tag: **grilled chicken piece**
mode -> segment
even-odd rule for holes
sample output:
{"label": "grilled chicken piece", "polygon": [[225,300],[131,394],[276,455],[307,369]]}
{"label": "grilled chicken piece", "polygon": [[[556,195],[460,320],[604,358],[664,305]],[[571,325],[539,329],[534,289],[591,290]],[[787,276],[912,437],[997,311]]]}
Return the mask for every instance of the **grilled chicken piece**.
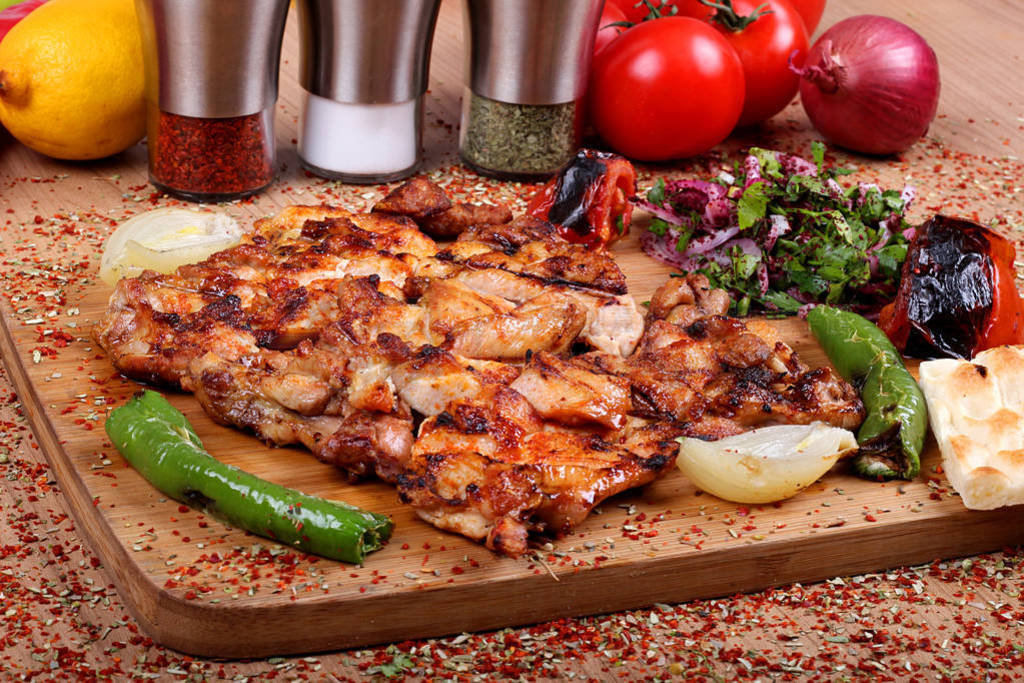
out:
{"label": "grilled chicken piece", "polygon": [[424,416],[433,416],[442,412],[448,404],[454,401],[470,399],[481,394],[488,385],[506,385],[518,375],[518,368],[501,363],[466,359],[436,347],[423,347],[409,360],[396,366],[390,376],[399,397],[409,405],[412,410]]}
{"label": "grilled chicken piece", "polygon": [[452,204],[444,189],[423,176],[417,176],[407,181],[393,190],[373,207],[374,212],[408,216],[416,220],[426,218],[443,212],[451,208]]}
{"label": "grilled chicken piece", "polygon": [[634,419],[621,429],[609,431],[579,431],[543,422],[523,396],[509,388],[499,388],[472,401],[456,401],[444,412],[424,422],[415,443],[409,472],[398,477],[398,491],[403,501],[412,505],[420,516],[436,526],[485,543],[489,549],[516,557],[525,552],[528,531],[568,532],[607,497],[652,480],[675,463],[678,429]]}
{"label": "grilled chicken piece", "polygon": [[682,427],[688,436],[719,438],[767,424],[804,424],[821,421],[851,430],[863,421],[864,409],[855,389],[827,368],[811,370],[799,360],[790,348],[780,342],[770,343],[750,330],[739,320],[718,316],[703,318],[684,328],[662,321],[654,321],[648,328],[636,353],[627,360],[591,353],[579,360],[598,371],[615,372],[628,378],[631,385],[634,414],[670,420]]}
{"label": "grilled chicken piece", "polygon": [[593,372],[584,366],[545,352],[533,355],[521,373],[509,386],[525,397],[542,417],[570,426],[593,424],[612,429],[623,427],[631,410],[630,387],[628,380],[614,375]]}
{"label": "grilled chicken piece", "polygon": [[231,272],[241,279],[258,281],[284,278],[304,286],[321,279],[337,279],[344,276],[364,276],[375,275],[402,288],[417,259],[431,258],[437,251],[437,245],[419,230],[414,222],[408,218],[378,214],[354,214],[324,207],[290,207],[274,217],[256,221],[254,231],[242,245],[216,254],[199,266],[209,266],[212,273]]}
{"label": "grilled chicken piece", "polygon": [[608,252],[588,250],[585,246],[561,242],[530,241],[504,251],[497,250],[489,243],[459,240],[449,245],[437,254],[438,259],[445,260],[474,270],[494,268],[538,279],[546,283],[575,286],[618,295],[625,294],[627,289],[624,275]]}
{"label": "grilled chicken piece", "polygon": [[507,223],[513,219],[509,208],[502,205],[459,203],[452,204],[442,187],[423,177],[416,177],[399,186],[374,206],[373,212],[407,216],[413,219],[426,234],[439,238],[454,238],[471,227]]}
{"label": "grilled chicken piece", "polygon": [[[338,318],[349,293],[337,283],[354,274],[374,275],[377,289],[400,302],[405,296],[399,288],[413,272],[409,261],[432,256],[437,246],[406,222],[316,207],[291,207],[275,218],[258,221],[256,230],[243,245],[215,254],[200,264],[188,265],[167,276],[151,272],[119,282],[94,336],[110,352],[116,366],[132,377],[176,386],[189,361],[209,349],[233,359],[256,346],[286,349],[316,335],[325,325]],[[291,227],[291,221],[303,219],[300,228]]]}
{"label": "grilled chicken piece", "polygon": [[500,205],[460,203],[455,204],[445,211],[422,219],[418,222],[422,230],[433,237],[442,239],[456,237],[475,226],[487,226],[507,223],[512,220],[512,213],[508,207]]}
{"label": "grilled chicken piece", "polygon": [[399,334],[416,344],[427,343],[424,311],[388,294],[402,296],[400,291],[374,277],[356,279],[348,278],[321,281],[319,288],[288,288],[275,281],[267,288],[250,297],[246,307],[238,295],[190,291],[188,282],[177,275],[161,275],[147,270],[141,277],[120,280],[109,302],[107,311],[93,332],[99,344],[109,352],[116,367],[129,377],[177,387],[191,359],[211,351],[230,361],[260,348],[287,349],[315,336],[334,320],[347,325],[354,338],[369,339],[383,332]]}
{"label": "grilled chicken piece", "polygon": [[[210,353],[193,360],[182,383],[183,389],[193,392],[206,412],[218,423],[235,426],[252,432],[268,443],[279,445],[302,444],[319,459],[343,469],[353,478],[373,473],[392,483],[406,466],[412,443],[412,417],[407,407],[393,397],[393,389],[386,380],[381,382],[376,401],[371,402],[368,409],[354,404],[359,392],[350,393],[350,388],[361,379],[366,382],[365,371],[367,359],[385,365],[394,358],[377,345],[347,345],[348,356],[305,344],[297,357],[283,353],[263,350],[252,356],[229,361]],[[391,400],[382,399],[379,393],[392,393]]]}
{"label": "grilled chicken piece", "polygon": [[285,245],[300,242],[302,230],[307,222],[321,222],[329,219],[340,218],[352,219],[355,214],[344,209],[326,205],[293,205],[283,209],[275,215],[259,219],[254,222],[253,231],[243,236],[242,244],[251,244],[263,247],[276,244]]}
{"label": "grilled chicken piece", "polygon": [[[268,443],[283,444],[301,443],[313,451],[324,434],[331,434],[341,424],[341,415],[304,415],[291,411],[275,399],[281,397],[266,394],[262,385],[264,381],[273,377],[271,369],[254,367],[251,363],[226,360],[213,352],[194,358],[190,364],[189,373],[182,381],[183,388],[194,393],[206,412],[218,423],[248,429]],[[320,384],[313,389],[318,395],[324,388]]]}
{"label": "grilled chicken piece", "polygon": [[110,300],[106,314],[94,330],[94,335],[100,345],[107,350],[114,365],[126,376],[143,381],[178,387],[190,360],[209,351],[230,360],[257,350],[257,338],[246,325],[236,296],[217,299],[178,289],[154,285],[153,273],[147,272],[140,278],[125,279],[119,282]]}
{"label": "grilled chicken piece", "polygon": [[507,221],[475,225],[470,227],[460,235],[457,241],[484,243],[499,251],[513,255],[521,247],[530,242],[539,241],[549,243],[563,241],[559,238],[557,227],[547,221],[524,214]]}
{"label": "grilled chicken piece", "polygon": [[698,273],[692,273],[680,278],[671,278],[658,288],[651,298],[648,317],[652,320],[664,320],[682,327],[686,327],[700,318],[711,316],[725,316],[728,312],[731,302],[726,291],[712,288],[706,276]]}
{"label": "grilled chicken piece", "polygon": [[633,418],[618,431],[578,431],[544,422],[523,396],[510,388],[495,388],[474,400],[453,402],[446,411],[422,423],[409,464],[409,470],[399,477],[398,487],[402,500],[412,505],[420,516],[436,526],[485,542],[488,548],[515,557],[526,551],[529,531],[565,533],[580,523],[597,504],[615,493],[650,482],[673,465],[677,446],[674,439],[680,432],[672,426]]}
{"label": "grilled chicken piece", "polygon": [[580,340],[601,351],[625,357],[633,352],[643,332],[643,317],[637,309],[634,299],[630,295],[614,296],[567,286],[547,285],[535,279],[498,269],[478,270],[468,269],[459,272],[451,277],[479,294],[502,297],[517,303],[527,302],[550,292],[556,292],[574,301],[585,313],[586,321],[580,333]]}
{"label": "grilled chicken piece", "polygon": [[340,312],[327,328],[334,333],[342,333],[353,342],[367,343],[375,340],[379,335],[390,334],[413,346],[429,343],[427,314],[424,308],[407,304],[403,300],[381,292],[375,277],[340,280],[336,289]]}
{"label": "grilled chicken piece", "polygon": [[455,278],[446,280],[431,280],[418,304],[426,308],[431,343],[438,345],[444,343],[452,329],[459,324],[473,319],[506,313],[515,308],[515,304],[501,297],[476,292]]}
{"label": "grilled chicken piece", "polygon": [[530,353],[542,351],[566,352],[582,331],[586,323],[586,313],[572,299],[553,292],[532,299],[507,312],[465,320],[456,325],[448,332],[445,346],[457,354],[470,358],[513,361],[526,358]]}
{"label": "grilled chicken piece", "polygon": [[437,250],[436,243],[417,229],[416,224],[408,218],[378,214],[356,214],[324,207],[300,207],[289,207],[276,216],[256,221],[253,233],[238,247],[216,254],[207,262],[214,266],[213,272],[232,272],[242,280],[264,280],[284,277],[304,286],[318,279],[335,279],[346,275],[361,276],[374,274],[401,287],[410,273],[412,261],[433,256]]}

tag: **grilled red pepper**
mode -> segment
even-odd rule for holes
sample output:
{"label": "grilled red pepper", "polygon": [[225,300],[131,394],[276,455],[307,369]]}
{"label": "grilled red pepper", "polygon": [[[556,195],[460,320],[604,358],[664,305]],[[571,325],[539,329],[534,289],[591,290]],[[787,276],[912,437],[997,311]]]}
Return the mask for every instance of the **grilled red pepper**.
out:
{"label": "grilled red pepper", "polygon": [[1024,306],[1015,285],[1015,249],[1011,242],[988,228],[970,221],[938,215],[924,224],[911,244],[902,271],[900,286],[895,301],[881,310],[879,325],[898,349],[909,355],[925,358],[954,357],[969,359],[981,351],[995,346],[1024,343]]}
{"label": "grilled red pepper", "polygon": [[631,220],[632,206],[629,200],[636,194],[636,173],[631,163],[619,155],[587,149],[583,149],[540,190],[531,198],[527,210],[530,215],[541,218],[559,226],[561,236],[568,241],[602,248],[628,233]]}

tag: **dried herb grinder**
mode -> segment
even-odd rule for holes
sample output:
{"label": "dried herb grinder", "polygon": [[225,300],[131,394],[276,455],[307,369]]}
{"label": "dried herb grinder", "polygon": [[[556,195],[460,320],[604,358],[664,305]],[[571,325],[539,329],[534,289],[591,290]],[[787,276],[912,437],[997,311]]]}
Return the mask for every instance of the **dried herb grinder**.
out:
{"label": "dried herb grinder", "polygon": [[602,0],[464,0],[467,86],[464,92],[460,136],[460,156],[466,165],[483,174],[506,179],[533,180],[547,177],[570,159],[579,146],[582,127],[582,99],[586,86]]}

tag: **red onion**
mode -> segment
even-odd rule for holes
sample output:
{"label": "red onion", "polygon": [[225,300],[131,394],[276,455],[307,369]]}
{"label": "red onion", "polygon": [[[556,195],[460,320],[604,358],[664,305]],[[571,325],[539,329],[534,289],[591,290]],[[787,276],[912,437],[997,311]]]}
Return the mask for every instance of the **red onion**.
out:
{"label": "red onion", "polygon": [[936,113],[940,87],[937,58],[933,50],[919,34],[899,21],[882,16],[862,15],[846,19],[829,28],[810,49],[801,73],[800,92],[803,105],[813,125],[833,143],[861,153],[883,155],[903,151],[919,139],[927,130]]}

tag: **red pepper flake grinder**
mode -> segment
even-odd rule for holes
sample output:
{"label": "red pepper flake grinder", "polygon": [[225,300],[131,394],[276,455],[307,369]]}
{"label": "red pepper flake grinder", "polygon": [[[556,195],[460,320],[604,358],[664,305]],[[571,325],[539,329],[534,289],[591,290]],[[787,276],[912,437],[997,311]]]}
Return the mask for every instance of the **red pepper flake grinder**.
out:
{"label": "red pepper flake grinder", "polygon": [[273,181],[275,164],[274,107],[277,96],[279,61],[289,0],[136,0],[144,48],[147,78],[149,177],[155,187],[176,197],[197,202],[225,201],[258,193]]}

